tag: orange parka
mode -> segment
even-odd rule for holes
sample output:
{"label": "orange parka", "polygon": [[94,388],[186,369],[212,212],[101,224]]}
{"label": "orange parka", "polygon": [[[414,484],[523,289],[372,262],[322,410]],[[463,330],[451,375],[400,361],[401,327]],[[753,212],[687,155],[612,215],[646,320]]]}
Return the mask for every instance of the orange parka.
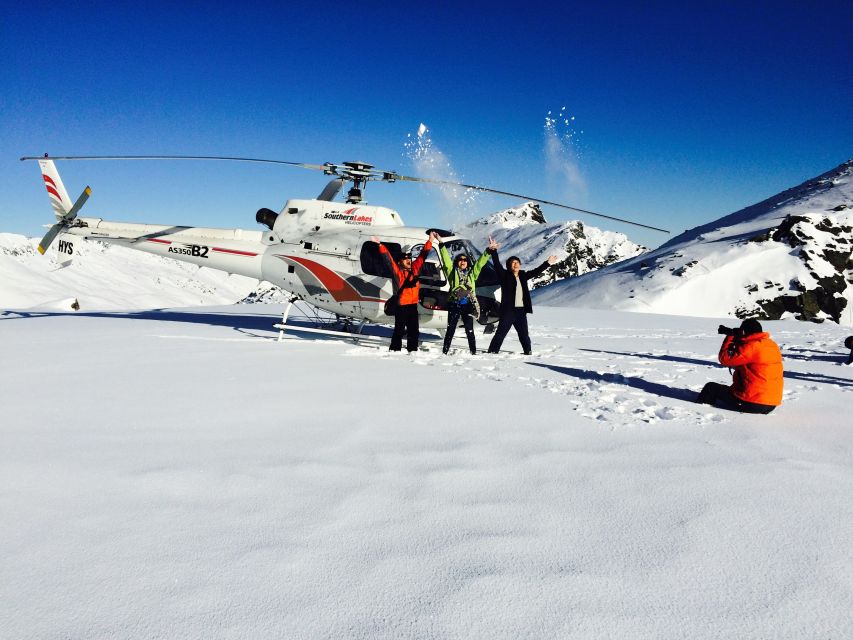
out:
{"label": "orange parka", "polygon": [[765,331],[749,335],[736,339],[732,336],[727,336],[719,353],[720,363],[733,369],[733,383],[731,389],[734,396],[746,402],[776,406],[782,404],[783,382],[783,370],[781,353],[778,346]]}
{"label": "orange parka", "polygon": [[[419,300],[419,284],[417,277],[422,267],[427,255],[432,247],[430,239],[424,245],[417,259],[412,262],[411,272],[401,270],[391,256],[390,251],[383,244],[379,243],[379,250],[388,256],[392,268],[394,273],[394,279],[397,286],[396,289],[399,294],[399,306],[417,304]],[[408,279],[414,279],[414,283],[403,289],[403,285]]]}

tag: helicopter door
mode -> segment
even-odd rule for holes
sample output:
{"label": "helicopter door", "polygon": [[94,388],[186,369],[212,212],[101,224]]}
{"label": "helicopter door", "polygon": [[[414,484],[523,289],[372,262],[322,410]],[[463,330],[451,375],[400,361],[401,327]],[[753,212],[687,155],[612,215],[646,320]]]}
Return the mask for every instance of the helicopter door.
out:
{"label": "helicopter door", "polygon": [[[362,246],[360,253],[360,266],[362,275],[360,288],[364,296],[385,299],[391,295],[393,274],[390,264],[384,254],[379,251],[379,245],[371,241],[365,241]],[[398,243],[382,242],[390,252],[393,260],[399,257],[402,253],[402,246]],[[384,295],[382,289],[386,289]]]}

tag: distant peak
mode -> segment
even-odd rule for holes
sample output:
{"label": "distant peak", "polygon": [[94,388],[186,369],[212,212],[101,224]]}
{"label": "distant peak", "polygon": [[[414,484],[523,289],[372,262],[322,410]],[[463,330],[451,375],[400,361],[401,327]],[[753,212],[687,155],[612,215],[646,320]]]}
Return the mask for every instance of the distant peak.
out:
{"label": "distant peak", "polygon": [[506,209],[490,215],[477,221],[473,224],[482,225],[500,225],[506,228],[513,228],[531,224],[546,224],[546,220],[539,204],[534,202],[528,202],[519,206]]}

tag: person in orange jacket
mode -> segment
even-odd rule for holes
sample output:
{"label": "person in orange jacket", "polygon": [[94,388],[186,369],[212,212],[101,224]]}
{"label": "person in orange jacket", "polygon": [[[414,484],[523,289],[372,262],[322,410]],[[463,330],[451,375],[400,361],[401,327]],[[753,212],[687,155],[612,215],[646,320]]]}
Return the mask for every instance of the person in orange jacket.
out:
{"label": "person in orange jacket", "polygon": [[389,351],[400,351],[402,346],[402,337],[405,330],[407,337],[407,351],[412,352],[417,350],[419,334],[419,318],[417,306],[419,301],[419,286],[418,276],[423,266],[424,262],[432,247],[431,240],[427,240],[417,258],[413,262],[411,252],[405,250],[397,262],[393,260],[390,252],[377,236],[372,236],[371,240],[378,244],[379,249],[387,258],[392,268],[394,276],[395,292],[399,300],[395,314],[395,322]]}
{"label": "person in orange jacket", "polygon": [[706,384],[697,398],[697,402],[746,413],[768,414],[782,403],[783,383],[782,355],[778,346],[762,328],[760,323],[753,318],[742,321],[740,329],[733,329],[720,325],[718,332],[726,335],[719,353],[719,362],[733,370],[733,384],[729,386],[711,382]]}

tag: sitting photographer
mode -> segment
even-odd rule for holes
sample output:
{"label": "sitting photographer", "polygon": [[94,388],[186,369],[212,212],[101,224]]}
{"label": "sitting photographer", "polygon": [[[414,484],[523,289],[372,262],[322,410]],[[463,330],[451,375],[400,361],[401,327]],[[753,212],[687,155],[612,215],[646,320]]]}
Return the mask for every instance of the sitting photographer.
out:
{"label": "sitting photographer", "polygon": [[778,346],[763,329],[756,319],[746,319],[739,328],[733,329],[720,325],[718,333],[726,335],[719,353],[719,362],[733,370],[733,384],[729,386],[711,382],[706,384],[697,398],[697,402],[746,413],[768,414],[782,402],[783,372],[781,352]]}

